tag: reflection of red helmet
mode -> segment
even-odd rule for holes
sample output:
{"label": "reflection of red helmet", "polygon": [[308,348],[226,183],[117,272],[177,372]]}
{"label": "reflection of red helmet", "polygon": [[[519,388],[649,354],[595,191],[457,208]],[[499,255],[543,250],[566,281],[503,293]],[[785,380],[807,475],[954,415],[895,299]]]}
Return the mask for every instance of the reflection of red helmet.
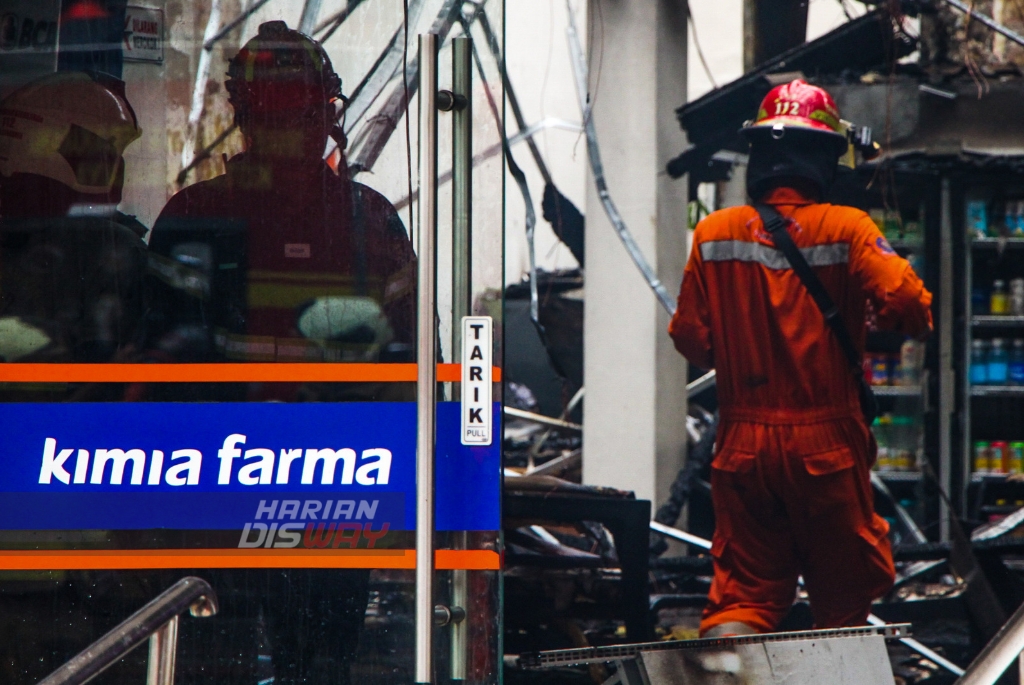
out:
{"label": "reflection of red helmet", "polygon": [[302,33],[288,28],[284,21],[271,21],[260,25],[257,36],[248,42],[230,62],[228,70],[229,79],[225,85],[237,114],[245,115],[254,112],[268,113],[297,110],[331,102],[341,96],[341,80],[335,72],[327,54],[319,43]]}
{"label": "reflection of red helmet", "polygon": [[110,192],[118,182],[118,174],[122,170],[124,149],[141,135],[134,112],[125,95],[123,82],[105,74],[77,72],[60,72],[42,77],[13,92],[0,105],[0,175],[33,174],[57,181],[80,193],[95,194]]}

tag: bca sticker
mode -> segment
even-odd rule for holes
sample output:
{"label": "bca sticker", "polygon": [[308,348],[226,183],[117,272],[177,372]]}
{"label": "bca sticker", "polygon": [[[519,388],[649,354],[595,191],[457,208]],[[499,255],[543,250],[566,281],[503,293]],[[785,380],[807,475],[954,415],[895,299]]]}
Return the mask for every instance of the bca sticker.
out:
{"label": "bca sticker", "polygon": [[896,254],[895,250],[892,247],[887,240],[883,237],[878,237],[875,244],[876,248],[882,253],[888,255],[892,255]]}

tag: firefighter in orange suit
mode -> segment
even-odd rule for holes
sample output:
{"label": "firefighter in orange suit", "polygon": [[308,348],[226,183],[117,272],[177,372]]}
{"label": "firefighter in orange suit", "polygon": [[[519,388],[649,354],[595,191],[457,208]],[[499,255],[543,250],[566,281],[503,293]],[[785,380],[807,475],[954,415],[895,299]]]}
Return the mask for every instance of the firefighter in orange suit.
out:
{"label": "firefighter in orange suit", "polygon": [[[753,206],[738,206],[714,212],[698,225],[669,332],[678,350],[695,366],[716,369],[721,419],[712,470],[712,488],[716,525],[712,549],[715,573],[701,627],[702,636],[772,632],[790,610],[799,576],[803,576],[817,628],[864,625],[872,601],[890,589],[895,575],[886,522],[874,513],[869,471],[876,457],[876,445],[860,408],[857,381],[839,343],[804,285],[774,244]],[[931,331],[930,294],[906,260],[897,255],[865,212],[820,201],[834,178],[838,158],[848,146],[834,101],[825,90],[797,80],[772,90],[742,134],[751,142],[747,181],[751,199],[771,205],[789,221],[786,228],[838,307],[858,349],[863,349],[866,303],[871,302],[880,327],[922,339]]]}

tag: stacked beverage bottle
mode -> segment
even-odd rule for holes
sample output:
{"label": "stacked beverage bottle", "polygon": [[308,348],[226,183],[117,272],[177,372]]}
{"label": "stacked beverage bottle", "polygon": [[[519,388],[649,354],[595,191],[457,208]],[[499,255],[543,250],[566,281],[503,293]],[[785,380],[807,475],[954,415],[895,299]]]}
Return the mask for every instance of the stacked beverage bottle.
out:
{"label": "stacked beverage bottle", "polygon": [[1011,442],[996,440],[998,441],[974,441],[974,473],[981,474],[1024,474],[1024,441],[1015,441]]}

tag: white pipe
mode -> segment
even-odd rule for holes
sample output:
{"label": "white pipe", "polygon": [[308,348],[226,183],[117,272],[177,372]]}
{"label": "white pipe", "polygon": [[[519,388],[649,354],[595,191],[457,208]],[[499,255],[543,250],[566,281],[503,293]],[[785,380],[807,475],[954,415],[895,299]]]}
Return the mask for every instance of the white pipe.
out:
{"label": "white pipe", "polygon": [[990,641],[955,685],[994,685],[1013,662],[1019,658],[1024,649],[1024,606],[1021,606]]}
{"label": "white pipe", "polygon": [[651,521],[650,526],[651,530],[666,536],[701,548],[706,550],[710,550],[712,546],[711,542],[698,536],[660,523],[655,521]]}
{"label": "white pipe", "polygon": [[510,407],[506,406],[503,409],[503,413],[507,416],[514,418],[528,420],[536,423],[578,432],[582,432],[582,426],[574,423]]}
{"label": "white pipe", "polygon": [[687,384],[687,398],[692,397],[709,388],[716,384],[716,371],[712,370],[695,380]]}

